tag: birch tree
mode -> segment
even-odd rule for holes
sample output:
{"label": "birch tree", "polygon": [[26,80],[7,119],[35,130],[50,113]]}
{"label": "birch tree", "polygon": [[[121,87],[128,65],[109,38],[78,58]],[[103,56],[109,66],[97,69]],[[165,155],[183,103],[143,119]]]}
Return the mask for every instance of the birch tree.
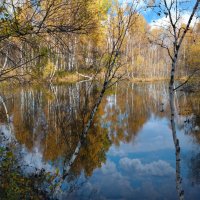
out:
{"label": "birch tree", "polygon": [[86,138],[91,127],[97,111],[105,93],[107,90],[109,88],[121,79],[124,75],[118,75],[117,73],[120,67],[122,67],[120,60],[120,53],[123,42],[127,32],[130,27],[135,25],[132,20],[133,16],[137,13],[138,3],[137,1],[133,1],[132,5],[128,4],[126,8],[124,8],[117,3],[114,11],[109,18],[108,25],[113,24],[113,20],[118,22],[112,27],[111,32],[115,35],[112,35],[112,39],[109,37],[110,45],[104,53],[102,59],[99,64],[99,70],[95,73],[97,74],[103,69],[104,73],[103,82],[100,87],[100,91],[92,108],[89,114],[85,124],[82,130],[81,137],[80,141],[78,142],[73,154],[66,162],[63,171],[63,175],[56,189],[57,192],[60,191],[60,186],[61,188],[62,183],[69,174],[70,170],[76,159]]}
{"label": "birch tree", "polygon": [[[22,68],[30,63],[30,66],[41,62],[41,57],[44,57],[44,53],[40,50],[45,48],[55,54],[58,50],[57,45],[59,40],[59,47],[64,46],[67,50],[66,42],[62,39],[72,35],[73,37],[77,35],[87,35],[100,25],[100,19],[107,12],[107,0],[103,3],[99,3],[99,5],[93,0],[77,0],[73,1],[67,0],[68,1],[50,0],[51,1],[43,0],[32,1],[30,0],[3,0],[0,4],[0,52],[1,56],[5,62],[0,72],[0,81],[19,77],[24,74]],[[70,63],[71,67],[69,65],[70,70],[74,66],[75,54],[73,49],[72,54]],[[22,73],[14,76],[12,72],[21,71]],[[56,73],[52,70],[50,78]],[[9,51],[11,48],[14,52]],[[74,43],[74,40],[69,42]],[[33,57],[31,52],[34,52]],[[50,43],[48,46],[46,42]],[[52,42],[56,40],[56,43]],[[26,52],[30,51],[29,54]]]}
{"label": "birch tree", "polygon": [[[174,84],[175,78],[175,73],[177,68],[178,58],[181,46],[186,35],[191,26],[192,21],[196,18],[198,18],[198,15],[200,0],[190,1],[172,0],[168,1],[166,0],[162,0],[157,2],[157,1],[148,5],[157,13],[157,15],[162,17],[164,16],[166,17],[165,24],[160,24],[160,27],[165,30],[166,34],[163,34],[161,38],[156,41],[157,44],[166,49],[170,58],[171,62],[171,69],[169,87],[169,95],[170,101],[171,117],[170,121],[171,121],[172,134],[175,148],[176,162],[176,183],[177,191],[179,199],[184,199],[184,192],[182,188],[182,183],[180,167],[180,150],[179,139],[177,138],[175,122],[175,114],[174,91],[178,88],[184,84],[182,84],[175,88]],[[186,22],[186,26],[182,26],[183,23],[182,18],[185,8],[189,13],[189,17]]]}

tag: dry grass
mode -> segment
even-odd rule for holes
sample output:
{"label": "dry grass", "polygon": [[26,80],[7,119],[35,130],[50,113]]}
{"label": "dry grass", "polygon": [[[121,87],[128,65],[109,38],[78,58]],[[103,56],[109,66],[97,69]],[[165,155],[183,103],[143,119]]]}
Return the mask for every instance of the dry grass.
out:
{"label": "dry grass", "polygon": [[64,83],[74,83],[83,79],[81,78],[76,74],[67,74],[66,76],[61,77],[57,77],[52,81],[55,83],[59,83],[57,84]]}
{"label": "dry grass", "polygon": [[150,82],[163,81],[170,80],[168,78],[162,77],[158,78],[160,77],[153,77],[151,78],[130,78],[129,81],[132,82]]}

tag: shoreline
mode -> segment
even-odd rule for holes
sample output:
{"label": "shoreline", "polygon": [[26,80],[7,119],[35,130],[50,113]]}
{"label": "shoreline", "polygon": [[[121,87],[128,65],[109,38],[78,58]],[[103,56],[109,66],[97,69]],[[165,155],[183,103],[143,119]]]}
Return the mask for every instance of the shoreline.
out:
{"label": "shoreline", "polygon": [[[74,84],[80,82],[92,81],[94,79],[90,78],[86,78],[75,73],[71,73],[64,76],[57,76],[53,78],[51,82],[47,79],[41,80],[33,79],[32,81],[28,80],[23,80],[20,82],[16,82],[7,80],[7,81],[0,82],[0,87],[10,87],[10,86],[14,87],[18,86],[35,85],[45,85],[52,84],[56,85],[63,84]],[[162,77],[140,78],[131,78],[125,77],[122,79],[118,81],[125,81],[133,83],[151,83],[164,81],[168,81],[171,79],[166,77]],[[178,81],[186,81],[187,79],[187,77],[179,77],[174,80]],[[96,77],[96,80],[101,82],[103,80],[102,78],[102,74],[100,74],[100,75]],[[86,76],[88,75],[82,74]],[[92,75],[91,76],[92,78]]]}

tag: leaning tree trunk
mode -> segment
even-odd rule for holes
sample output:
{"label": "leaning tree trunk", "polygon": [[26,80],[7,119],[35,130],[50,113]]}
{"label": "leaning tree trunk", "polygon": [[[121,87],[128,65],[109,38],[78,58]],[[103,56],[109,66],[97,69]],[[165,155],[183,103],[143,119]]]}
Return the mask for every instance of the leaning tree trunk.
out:
{"label": "leaning tree trunk", "polygon": [[81,138],[76,147],[73,154],[72,155],[66,167],[64,167],[63,174],[56,186],[55,190],[56,192],[60,192],[60,188],[62,185],[63,180],[69,175],[69,172],[77,157],[81,149],[82,144],[85,140],[90,128],[92,124],[96,113],[99,106],[101,102],[105,92],[109,83],[106,80],[103,85],[102,89],[96,102],[94,105],[92,110],[91,111],[88,121],[86,125],[83,129],[81,136]]}
{"label": "leaning tree trunk", "polygon": [[82,143],[85,139],[92,124],[94,119],[95,113],[96,113],[99,106],[102,100],[102,99],[107,87],[107,82],[105,82],[98,98],[90,114],[89,120],[88,121],[82,132],[81,136],[81,140],[78,143],[73,154],[72,155],[71,159],[69,160],[68,164],[65,169],[64,171],[63,178],[65,178],[68,174],[70,170],[72,165],[76,159],[77,156],[81,148]]}

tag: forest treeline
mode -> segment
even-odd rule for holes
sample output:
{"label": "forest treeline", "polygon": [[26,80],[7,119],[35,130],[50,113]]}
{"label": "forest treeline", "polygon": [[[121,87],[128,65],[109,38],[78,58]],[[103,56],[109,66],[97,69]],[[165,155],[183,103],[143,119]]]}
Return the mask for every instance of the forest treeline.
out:
{"label": "forest treeline", "polygon": [[[86,74],[88,77],[97,72],[100,74],[104,72],[104,67],[100,62],[109,58],[108,53],[118,36],[115,30],[123,21],[119,22],[119,13],[115,16],[115,11],[118,3],[108,0],[94,1],[96,0],[72,0],[74,1],[44,0],[34,1],[28,0],[24,1],[18,0],[4,0],[0,5],[0,81],[12,78],[18,80],[30,80],[37,79],[52,80],[56,77],[61,76],[66,76],[72,73]],[[148,24],[142,14],[136,12],[132,18],[131,25],[127,31],[121,48],[119,53],[119,57],[122,67],[119,72],[129,78],[165,78],[169,77],[170,71],[170,59],[165,48],[152,41],[158,41],[169,33],[160,28],[152,27]],[[180,77],[187,76],[197,70],[200,63],[199,53],[200,51],[200,23],[196,23],[195,26],[188,31],[179,55],[177,74]],[[183,28],[186,25],[182,24]]]}

